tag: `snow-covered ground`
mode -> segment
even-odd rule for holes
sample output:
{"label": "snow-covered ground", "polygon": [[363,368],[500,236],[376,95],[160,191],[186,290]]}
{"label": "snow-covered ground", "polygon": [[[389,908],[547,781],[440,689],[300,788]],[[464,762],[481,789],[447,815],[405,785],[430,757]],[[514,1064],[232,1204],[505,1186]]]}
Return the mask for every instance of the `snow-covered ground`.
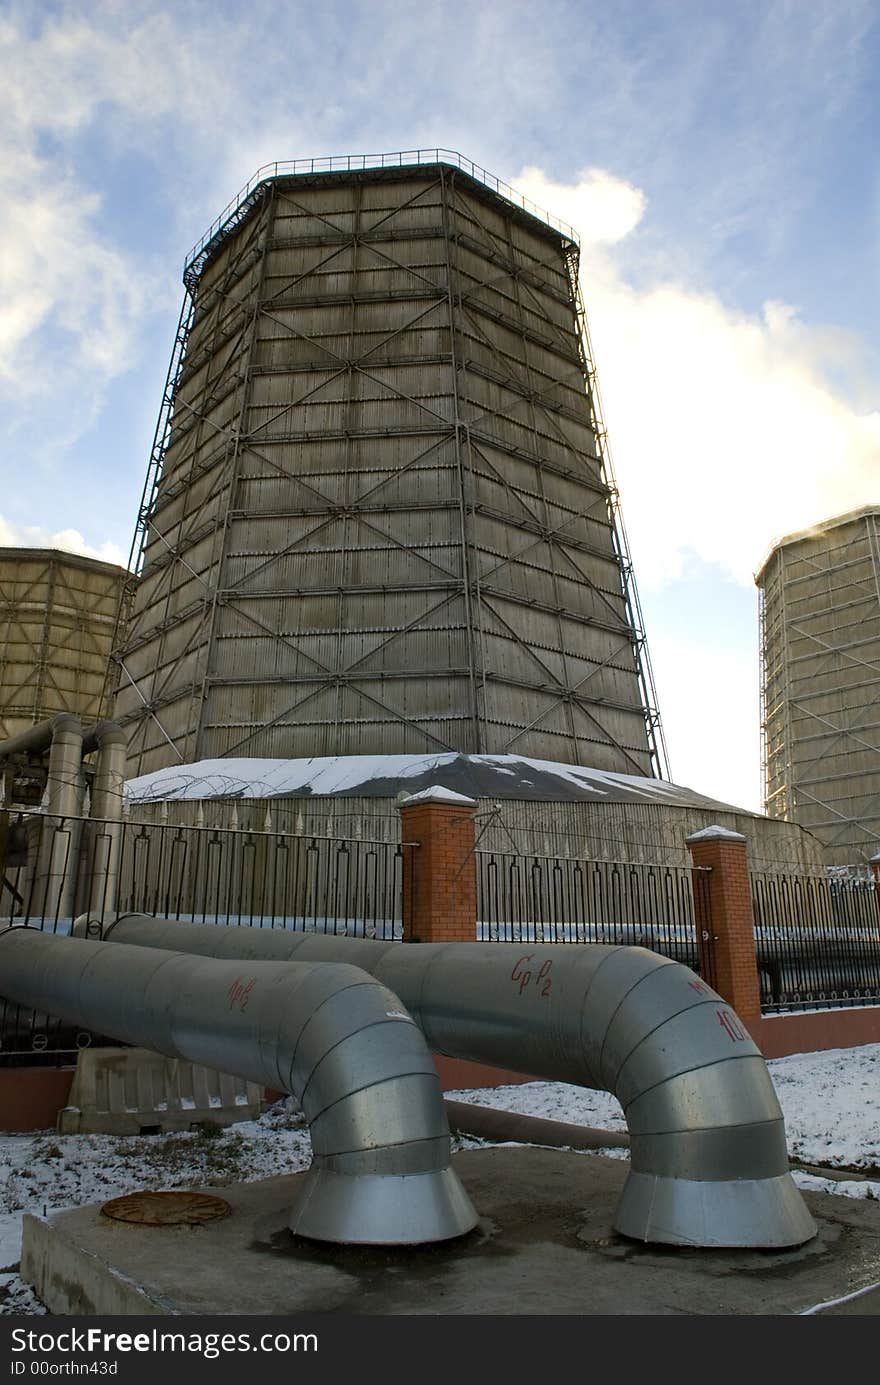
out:
{"label": "snow-covered ground", "polygon": [[[140,1189],[216,1186],[304,1169],[310,1161],[310,1138],[300,1116],[279,1103],[254,1122],[240,1123],[227,1130],[139,1137],[92,1135],[57,1136],[53,1131],[21,1136],[0,1136],[0,1313],[41,1313],[45,1311],[18,1275],[22,1211],[43,1213],[98,1201]],[[880,1049],[880,1045],[793,1056],[768,1063],[785,1117],[790,1157],[797,1163],[828,1167],[830,1178],[795,1169],[794,1176],[800,1187],[855,1197],[880,1199]],[[497,1107],[531,1115],[612,1130],[626,1129],[620,1106],[611,1095],[561,1083],[538,1083],[446,1094],[452,1099]],[[459,1140],[459,1148],[483,1142]],[[847,1171],[862,1174],[857,1178],[846,1178]]]}

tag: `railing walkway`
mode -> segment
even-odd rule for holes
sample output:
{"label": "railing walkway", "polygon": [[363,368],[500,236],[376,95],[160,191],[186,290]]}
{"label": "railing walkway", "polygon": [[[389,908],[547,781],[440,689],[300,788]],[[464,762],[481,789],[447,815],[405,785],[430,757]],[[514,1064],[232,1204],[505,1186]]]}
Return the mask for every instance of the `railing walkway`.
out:
{"label": "railing walkway", "polygon": [[184,268],[184,280],[188,283],[195,282],[215,242],[230,234],[249,212],[265,183],[275,178],[334,172],[352,172],[443,163],[454,166],[559,232],[576,245],[579,237],[571,226],[539,207],[508,184],[456,151],[438,147],[371,154],[351,154],[275,162],[261,166],[220,213],[187,255]]}

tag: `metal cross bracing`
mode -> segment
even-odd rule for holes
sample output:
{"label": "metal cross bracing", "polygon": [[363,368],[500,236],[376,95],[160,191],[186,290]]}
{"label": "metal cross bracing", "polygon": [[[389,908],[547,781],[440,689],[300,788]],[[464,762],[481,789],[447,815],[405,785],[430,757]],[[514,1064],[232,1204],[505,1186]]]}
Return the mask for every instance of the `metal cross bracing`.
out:
{"label": "metal cross bracing", "polygon": [[611,450],[603,415],[601,396],[586,312],[580,282],[578,251],[574,248],[568,252],[570,280],[576,303],[579,327],[578,340],[594,418],[595,432],[602,462],[602,472],[608,488],[613,538],[620,562],[629,621],[633,631],[635,653],[653,763],[659,778],[671,778],[668,752],[659,707],[656,686],[636,579],[613,464]]}
{"label": "metal cross bracing", "polygon": [[266,188],[283,176],[357,173],[425,165],[450,165],[463,171],[475,180],[499,194],[512,204],[552,226],[570,240],[578,239],[572,227],[549,214],[493,174],[454,151],[437,147],[432,149],[422,149],[355,155],[328,156],[279,162],[263,165],[218,216],[189,253],[184,266],[184,282],[195,287],[207,260],[222,240],[235,233],[239,224],[246,219]]}
{"label": "metal cross bracing", "polygon": [[191,280],[187,331],[171,369],[143,521],[143,573],[137,609],[120,660],[129,684],[117,713],[133,724],[133,772],[170,761],[219,754],[368,753],[432,749],[530,753],[644,774],[666,767],[638,604],[604,439],[581,302],[573,306],[572,243],[506,208],[451,167],[401,171],[394,182],[280,179],[267,187]]}
{"label": "metal cross bracing", "polygon": [[8,549],[0,553],[0,736],[10,736],[60,711],[71,712],[95,723],[107,715],[114,688],[107,686],[106,671],[119,611],[123,612],[131,588],[124,571],[110,564],[52,550]]}
{"label": "metal cross bracing", "polygon": [[762,636],[762,679],[767,749],[765,787],[768,813],[797,820],[823,840],[830,862],[838,864],[873,856],[880,847],[880,565],[876,513],[869,509],[849,514],[779,543],[759,575],[765,621]]}
{"label": "metal cross bracing", "polygon": [[[167,731],[158,713],[167,700],[168,677],[160,680],[152,669],[152,683],[145,696],[143,678],[133,677],[126,663],[128,654],[159,636],[159,664],[165,654],[165,640],[183,625],[189,629],[195,646],[204,641],[213,607],[212,595],[217,583],[195,569],[185,556],[204,538],[217,535],[217,514],[205,525],[206,505],[198,490],[201,484],[209,496],[219,482],[228,484],[231,450],[228,430],[210,428],[209,409],[220,405],[237,384],[216,371],[201,393],[198,410],[186,398],[188,380],[211,359],[211,348],[190,335],[196,310],[193,292],[188,288],[180,318],[152,450],[131,560],[140,572],[149,551],[151,577],[159,576],[150,603],[139,602],[123,648],[117,652],[123,691],[129,685],[143,716],[149,718],[178,759],[186,759],[186,749]],[[202,330],[203,342],[212,340],[232,359],[250,319],[243,304],[234,300],[229,291],[252,252],[252,235],[245,236],[222,284],[215,285],[212,297],[218,306],[213,332]],[[196,583],[197,599],[181,605],[179,594],[182,583]],[[173,449],[185,448],[188,436],[192,446],[188,466],[180,463]],[[178,499],[181,513],[167,523],[162,513]],[[208,433],[208,459],[199,454],[203,425]],[[211,439],[219,433],[221,446],[212,450]]]}

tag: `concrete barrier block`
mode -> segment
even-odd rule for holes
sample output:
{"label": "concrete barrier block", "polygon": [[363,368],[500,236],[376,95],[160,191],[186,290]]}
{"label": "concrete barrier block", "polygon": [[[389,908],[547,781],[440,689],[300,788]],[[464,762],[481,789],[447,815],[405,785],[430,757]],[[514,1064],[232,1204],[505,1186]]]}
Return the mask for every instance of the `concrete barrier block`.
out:
{"label": "concrete barrier block", "polygon": [[101,1133],[135,1135],[149,1131],[185,1130],[196,1124],[209,1123],[221,1126],[258,1118],[263,1104],[263,1089],[260,1085],[192,1063],[166,1057],[143,1048],[89,1048],[80,1052],[67,1106],[58,1112],[57,1127],[60,1134]]}

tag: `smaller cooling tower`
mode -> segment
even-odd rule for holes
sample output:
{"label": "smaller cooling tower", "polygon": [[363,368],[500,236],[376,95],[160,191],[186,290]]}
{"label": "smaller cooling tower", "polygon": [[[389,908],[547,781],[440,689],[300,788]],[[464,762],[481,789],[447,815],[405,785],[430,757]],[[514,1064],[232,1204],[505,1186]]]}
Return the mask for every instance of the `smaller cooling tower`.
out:
{"label": "smaller cooling tower", "polygon": [[110,673],[109,654],[124,625],[134,579],[126,569],[97,560],[56,550],[0,548],[0,739],[5,739],[59,712],[77,713],[87,725],[110,715],[118,676]]}
{"label": "smaller cooling tower", "polygon": [[854,510],[783,538],[774,546],[756,578],[760,593],[762,664],[762,733],[766,812],[771,816],[795,821],[823,840],[830,863],[847,864],[866,860],[880,851],[880,544],[878,538],[879,507]]}

